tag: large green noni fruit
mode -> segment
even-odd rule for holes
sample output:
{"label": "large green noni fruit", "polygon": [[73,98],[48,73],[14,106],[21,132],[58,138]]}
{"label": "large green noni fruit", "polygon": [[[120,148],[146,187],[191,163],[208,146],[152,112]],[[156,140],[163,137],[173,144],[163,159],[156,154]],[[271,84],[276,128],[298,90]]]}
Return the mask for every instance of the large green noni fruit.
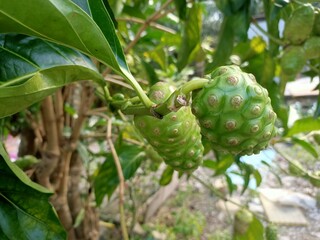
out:
{"label": "large green noni fruit", "polygon": [[[192,113],[190,106],[182,107],[176,112],[172,112],[164,116],[160,119],[150,116],[134,116],[134,123],[141,133],[150,144],[156,150],[166,163],[176,170],[181,171],[190,172],[196,169],[202,163],[203,151],[203,146],[201,142],[201,137],[200,128],[195,117]],[[162,83],[160,84],[156,84],[151,87],[149,96],[151,100],[158,104],[164,102],[171,94],[170,85]]]}
{"label": "large green noni fruit", "polygon": [[266,148],[271,138],[275,136],[276,132],[275,123],[276,115],[272,108],[270,100],[267,90],[258,84],[253,75],[242,72],[238,66],[224,66],[216,69],[211,75],[211,80],[199,92],[195,94],[192,105],[192,110],[195,116],[198,118],[203,136],[207,138],[212,144],[212,148],[220,152],[244,155],[250,155]]}

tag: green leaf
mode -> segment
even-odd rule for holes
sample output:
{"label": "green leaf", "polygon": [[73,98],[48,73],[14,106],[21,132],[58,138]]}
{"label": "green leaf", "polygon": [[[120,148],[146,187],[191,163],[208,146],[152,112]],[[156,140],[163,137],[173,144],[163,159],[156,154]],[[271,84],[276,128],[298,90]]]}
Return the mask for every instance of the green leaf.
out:
{"label": "green leaf", "polygon": [[171,181],[174,173],[174,169],[168,165],[167,165],[166,169],[163,172],[159,181],[159,184],[162,186],[168,185]]}
{"label": "green leaf", "polygon": [[227,184],[230,195],[231,193],[232,195],[233,191],[237,189],[237,186],[232,182],[232,178],[227,174],[225,174]]}
{"label": "green leaf", "polygon": [[156,72],[155,71],[154,67],[150,64],[148,62],[141,60],[143,61],[141,61],[145,71],[147,80],[149,81],[151,87],[151,85],[153,85],[159,81],[159,79]]}
{"label": "green leaf", "polygon": [[176,6],[176,10],[178,11],[179,18],[183,20],[187,19],[186,18],[187,7],[187,3],[186,0],[174,0],[175,6]]}
{"label": "green leaf", "polygon": [[47,96],[52,94],[59,88],[67,84],[75,81],[91,79],[101,83],[103,79],[89,58],[82,54],[72,49],[45,41],[39,38],[22,35],[9,34],[5,35],[0,35],[0,118],[13,114],[41,100]]}
{"label": "green leaf", "polygon": [[[108,1],[104,0],[86,0],[88,1],[93,20],[94,20],[101,30],[110,45],[111,48],[117,59],[119,64],[120,62],[124,60],[124,64],[126,65],[125,60],[120,43],[117,37],[115,30],[114,30],[117,23],[115,19],[112,11],[108,3]],[[117,51],[120,50],[119,52]]]}
{"label": "green leaf", "polygon": [[[112,21],[106,11],[100,9],[101,18],[94,15],[95,20],[101,25],[102,21],[105,20],[103,30],[101,30],[91,17],[77,5],[71,1],[57,0],[14,0],[10,1],[2,1],[0,11],[0,32],[5,33],[13,32],[25,34],[38,37],[79,50],[88,55],[96,58],[127,78],[131,78],[132,76],[129,71],[125,58],[114,28]],[[97,5],[102,3],[98,1]],[[106,33],[107,37],[102,33]]]}
{"label": "green leaf", "polygon": [[234,39],[233,22],[233,18],[229,16],[224,18],[220,31],[219,40],[218,38],[218,43],[214,52],[213,58],[213,62],[212,62],[206,66],[206,73],[210,73],[216,68],[219,66],[224,65],[228,60],[233,50]]}
{"label": "green leaf", "polygon": [[217,166],[217,162],[213,160],[204,160],[203,162],[203,166],[213,170],[215,170]]}
{"label": "green leaf", "polygon": [[235,233],[233,237],[234,240],[264,240],[264,229],[263,225],[257,217],[253,216],[253,219],[250,224],[246,232],[242,234],[238,233]]}
{"label": "green leaf", "polygon": [[300,133],[314,131],[320,130],[320,119],[318,118],[316,119],[312,117],[307,117],[298,120],[294,122],[293,126],[290,128],[289,129],[287,135],[286,133],[286,137],[289,137]]}
{"label": "green leaf", "polygon": [[318,158],[319,155],[318,154],[316,150],[312,144],[304,140],[294,137],[292,137],[292,141],[297,144],[299,145],[305,150],[313,156],[313,157]]}
{"label": "green leaf", "polygon": [[260,173],[257,169],[254,169],[253,171],[253,175],[256,181],[257,188],[261,183],[262,181],[262,177]]}
{"label": "green leaf", "polygon": [[59,221],[55,211],[49,202],[49,197],[53,194],[43,187],[33,182],[25,175],[23,171],[10,161],[8,156],[1,143],[0,145],[0,226],[0,239],[8,239],[31,240],[35,239],[54,240],[66,239],[66,233]]}
{"label": "green leaf", "polygon": [[[94,179],[94,186],[97,206],[101,204],[103,199],[106,194],[110,197],[118,186],[119,182],[117,171],[112,155],[108,154],[104,163],[103,163]],[[121,164],[124,177],[127,180],[133,176],[143,160],[145,159],[145,155],[142,148],[134,145],[122,145],[117,151]]]}
{"label": "green leaf", "polygon": [[221,174],[224,174],[226,171],[234,162],[235,161],[233,156],[231,154],[227,154],[227,155],[222,156],[218,161],[215,168],[215,176],[217,176]]}
{"label": "green leaf", "polygon": [[262,37],[258,36],[254,37],[250,40],[251,41],[241,42],[234,47],[234,51],[233,54],[237,55],[241,58],[242,62],[246,61],[257,55],[261,53],[263,53],[266,48],[266,44]]}
{"label": "green leaf", "polygon": [[189,63],[193,60],[197,53],[200,49],[201,34],[202,18],[202,9],[200,4],[194,4],[191,9],[189,9],[185,23],[183,34],[182,45],[180,49],[179,48],[177,67],[178,65],[178,70],[180,71]]}

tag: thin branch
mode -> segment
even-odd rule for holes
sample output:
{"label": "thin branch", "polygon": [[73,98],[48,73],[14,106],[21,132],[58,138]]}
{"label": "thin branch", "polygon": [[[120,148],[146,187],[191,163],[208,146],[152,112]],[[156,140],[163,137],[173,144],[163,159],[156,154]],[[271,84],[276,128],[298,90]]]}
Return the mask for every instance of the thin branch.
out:
{"label": "thin branch", "polygon": [[275,42],[275,43],[280,45],[283,46],[285,45],[285,43],[279,39],[275,37],[270,34],[259,25],[255,19],[252,19],[252,22],[256,28],[266,36],[272,41]]}
{"label": "thin branch", "polygon": [[219,198],[226,202],[229,202],[241,208],[244,208],[251,212],[257,217],[266,221],[268,221],[268,219],[266,219],[266,217],[254,212],[253,212],[247,207],[237,202],[236,202],[229,198],[224,196],[222,193],[213,186],[210,183],[206,182],[200,178],[193,174],[192,173],[191,177],[196,180],[209,190]]}
{"label": "thin branch", "polygon": [[173,2],[173,0],[168,0],[167,2],[163,4],[159,10],[158,10],[152,15],[148,18],[140,28],[135,36],[135,37],[127,46],[124,51],[126,53],[128,53],[131,48],[136,45],[136,44],[139,40],[140,39],[142,34],[147,28],[151,23],[152,22],[158,19],[163,16],[162,12],[169,4]]}
{"label": "thin branch", "polygon": [[106,139],[111,151],[117,171],[119,180],[119,203],[120,219],[122,232],[123,238],[125,240],[129,240],[126,223],[126,220],[124,210],[124,192],[125,180],[119,158],[115,148],[113,144],[112,137],[112,121],[113,120],[109,119],[108,124],[108,129],[106,135]]}
{"label": "thin branch", "polygon": [[[155,28],[156,29],[172,34],[176,34],[176,31],[172,29],[157,23],[153,22],[152,22],[148,25]],[[121,17],[117,18],[117,21],[123,21],[127,22],[129,21],[137,23],[144,24],[145,22],[145,20],[139,18],[133,17]]]}
{"label": "thin branch", "polygon": [[129,89],[134,90],[132,86],[126,83],[119,80],[114,79],[105,77],[105,80],[109,82],[111,82],[124,87]]}

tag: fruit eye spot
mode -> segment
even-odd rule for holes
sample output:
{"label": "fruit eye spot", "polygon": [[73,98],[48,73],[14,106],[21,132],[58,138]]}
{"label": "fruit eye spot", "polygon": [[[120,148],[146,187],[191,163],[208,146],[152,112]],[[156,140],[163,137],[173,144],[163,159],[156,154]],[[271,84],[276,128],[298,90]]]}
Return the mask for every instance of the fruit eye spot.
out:
{"label": "fruit eye spot", "polygon": [[241,96],[237,95],[237,96],[232,97],[231,101],[231,105],[236,108],[240,107],[241,103],[242,105],[243,99]]}
{"label": "fruit eye spot", "polygon": [[192,157],[195,153],[195,151],[194,150],[190,150],[189,152],[189,156]]}
{"label": "fruit eye spot", "polygon": [[253,125],[251,128],[251,132],[254,133],[258,132],[260,128],[259,127],[257,124]]}
{"label": "fruit eye spot", "polygon": [[138,121],[138,126],[142,128],[144,128],[146,126],[145,122],[141,121],[139,123]]}
{"label": "fruit eye spot", "polygon": [[229,84],[234,86],[238,84],[239,81],[237,77],[235,76],[229,76],[227,79],[227,80]]}
{"label": "fruit eye spot", "polygon": [[179,130],[177,129],[173,129],[172,133],[173,131],[173,134],[177,135],[179,132]]}
{"label": "fruit eye spot", "polygon": [[212,121],[208,120],[204,120],[206,121],[203,121],[202,125],[206,128],[212,128]]}
{"label": "fruit eye spot", "polygon": [[234,138],[230,138],[228,141],[228,144],[234,146],[238,145],[239,143],[238,139]]}
{"label": "fruit eye spot", "polygon": [[271,132],[269,131],[267,132],[263,135],[264,140],[265,139],[266,139],[270,138],[271,134]]}
{"label": "fruit eye spot", "polygon": [[219,75],[221,75],[227,72],[229,70],[226,68],[221,68],[219,71]]}
{"label": "fruit eye spot", "polygon": [[262,87],[256,86],[255,85],[254,90],[257,95],[262,95],[263,91],[261,88]]}
{"label": "fruit eye spot", "polygon": [[155,128],[153,131],[155,135],[160,135],[160,129],[159,128]]}
{"label": "fruit eye spot", "polygon": [[251,110],[252,114],[257,115],[259,115],[261,111],[261,107],[259,105],[255,105]]}
{"label": "fruit eye spot", "polygon": [[191,162],[189,162],[185,165],[189,168],[190,168],[194,166],[195,165]]}
{"label": "fruit eye spot", "polygon": [[213,107],[217,105],[219,101],[218,100],[217,96],[213,95],[210,95],[207,100],[209,105]]}
{"label": "fruit eye spot", "polygon": [[236,121],[234,120],[230,120],[226,122],[225,125],[226,129],[228,130],[232,130],[236,128]]}
{"label": "fruit eye spot", "polygon": [[270,110],[269,115],[269,119],[272,120],[276,118],[276,113],[274,111]]}
{"label": "fruit eye spot", "polygon": [[176,119],[177,121],[177,117],[178,116],[175,115],[171,116],[171,120],[175,121]]}
{"label": "fruit eye spot", "polygon": [[250,79],[254,82],[256,82],[256,79],[254,75],[250,73],[248,75]]}

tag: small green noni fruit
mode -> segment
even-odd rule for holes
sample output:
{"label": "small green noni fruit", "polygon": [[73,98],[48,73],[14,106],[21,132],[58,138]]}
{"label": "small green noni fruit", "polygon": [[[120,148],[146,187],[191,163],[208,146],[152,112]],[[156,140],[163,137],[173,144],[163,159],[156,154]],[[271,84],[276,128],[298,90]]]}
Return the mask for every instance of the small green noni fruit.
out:
{"label": "small green noni fruit", "polygon": [[229,153],[243,155],[250,155],[266,148],[271,138],[275,136],[276,132],[275,123],[276,115],[272,108],[270,100],[267,90],[258,84],[253,75],[242,72],[238,66],[224,66],[216,69],[211,75],[211,80],[199,92],[195,94],[192,105],[192,110],[195,116],[198,118],[203,136],[207,138],[212,144],[212,149],[225,153]]}
{"label": "small green noni fruit", "polygon": [[292,13],[287,21],[286,20],[283,36],[284,34],[284,39],[288,41],[293,44],[300,44],[306,40],[310,35],[312,33],[314,20],[315,18],[315,12],[314,7],[310,4],[304,4],[295,9]]}
{"label": "small green noni fruit", "polygon": [[[134,123],[141,133],[150,144],[156,150],[166,163],[176,170],[190,172],[196,169],[202,163],[203,151],[203,146],[201,142],[201,137],[200,128],[195,117],[192,113],[190,106],[182,107],[176,112],[172,112],[164,116],[160,119],[150,116],[134,116]],[[151,100],[157,103],[162,103],[171,95],[170,85],[162,83],[160,87],[159,87],[158,83],[151,87],[149,96]]]}

